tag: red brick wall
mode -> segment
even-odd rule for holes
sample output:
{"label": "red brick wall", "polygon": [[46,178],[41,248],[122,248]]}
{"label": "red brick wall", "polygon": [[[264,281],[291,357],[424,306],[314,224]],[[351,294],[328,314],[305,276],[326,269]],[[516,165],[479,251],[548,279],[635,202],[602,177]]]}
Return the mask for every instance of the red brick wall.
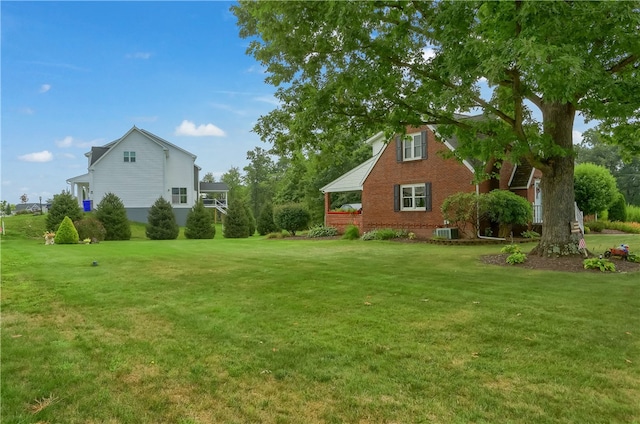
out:
{"label": "red brick wall", "polygon": [[[446,152],[450,150],[443,144],[435,141],[434,134],[426,127],[408,128],[407,133],[413,133],[427,129],[427,159],[396,163],[395,141],[391,141],[364,183],[362,197],[363,232],[378,228],[406,229],[423,238],[430,237],[435,228],[445,226],[440,207],[447,196],[459,192],[475,192],[473,181],[473,173],[465,166],[454,159],[445,159],[437,152]],[[402,184],[425,183],[432,182],[432,210],[427,212],[423,211],[394,211],[394,184]]]}
{"label": "red brick wall", "polygon": [[356,225],[362,233],[363,224],[362,219],[362,214],[349,213],[345,213],[325,212],[325,225],[336,228],[340,234],[344,233],[346,228],[350,225]]}

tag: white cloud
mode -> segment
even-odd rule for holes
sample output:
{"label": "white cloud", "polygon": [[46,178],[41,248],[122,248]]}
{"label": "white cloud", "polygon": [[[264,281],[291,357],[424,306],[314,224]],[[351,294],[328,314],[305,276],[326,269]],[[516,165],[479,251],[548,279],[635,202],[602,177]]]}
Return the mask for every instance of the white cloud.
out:
{"label": "white cloud", "polygon": [[29,115],[33,115],[35,112],[32,108],[28,107],[23,107],[17,110],[21,114]]}
{"label": "white cloud", "polygon": [[278,106],[280,105],[280,101],[274,97],[268,97],[262,96],[260,97],[255,97],[254,100],[261,102],[267,103],[273,105]]}
{"label": "white cloud", "polygon": [[126,58],[133,59],[141,59],[145,60],[151,58],[152,54],[153,53],[147,52],[134,52],[136,53],[131,53],[126,55]]}
{"label": "white cloud", "polygon": [[572,131],[573,143],[574,144],[580,144],[582,141],[583,137],[582,132],[574,130]]}
{"label": "white cloud", "polygon": [[74,143],[75,146],[79,148],[87,148],[104,144],[104,139],[98,138],[100,139],[96,139],[84,142],[76,141]]}
{"label": "white cloud", "polygon": [[45,151],[31,153],[23,155],[18,157],[19,160],[27,162],[38,162],[42,163],[51,161],[53,158],[53,154],[47,150],[43,150]]}
{"label": "white cloud", "polygon": [[62,156],[63,158],[70,159],[75,159],[75,155],[74,155],[70,153],[64,153],[59,156]]}
{"label": "white cloud", "polygon": [[219,136],[221,137],[226,135],[225,132],[216,126],[210,123],[208,124],[202,124],[197,127],[193,122],[187,120],[183,120],[180,126],[176,128],[175,135],[180,136],[180,135],[191,136]]}
{"label": "white cloud", "polygon": [[432,59],[436,56],[436,53],[434,49],[432,48],[424,48],[422,51],[422,55],[424,60],[426,61],[430,61]]}
{"label": "white cloud", "polygon": [[51,85],[49,84],[44,84],[42,85],[41,85],[39,93],[45,93],[49,91],[51,89]]}
{"label": "white cloud", "polygon": [[63,148],[68,148],[72,146],[74,141],[72,137],[70,136],[66,136],[61,140],[57,140],[55,143],[58,147]]}

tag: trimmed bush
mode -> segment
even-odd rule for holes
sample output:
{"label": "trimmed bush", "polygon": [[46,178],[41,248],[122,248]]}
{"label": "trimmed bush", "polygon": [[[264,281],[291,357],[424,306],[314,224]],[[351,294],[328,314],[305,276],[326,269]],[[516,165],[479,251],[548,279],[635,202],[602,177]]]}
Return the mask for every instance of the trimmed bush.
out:
{"label": "trimmed bush", "polygon": [[186,225],[184,233],[185,237],[189,239],[213,239],[215,235],[215,228],[212,214],[204,207],[204,203],[200,199],[193,207],[187,216]]}
{"label": "trimmed bush", "polygon": [[345,230],[345,231],[342,237],[343,239],[352,240],[356,240],[360,238],[360,233],[359,228],[355,225],[349,225]]}
{"label": "trimmed bush", "polygon": [[310,214],[304,207],[295,204],[278,207],[274,212],[274,221],[277,226],[290,232],[295,237],[296,232],[306,229],[310,220]]}
{"label": "trimmed bush", "polygon": [[609,207],[608,212],[608,220],[612,221],[616,221],[625,222],[627,219],[627,206],[625,197],[622,193],[618,192],[615,197],[615,199]]}
{"label": "trimmed bush", "polygon": [[162,197],[159,197],[149,211],[148,216],[148,223],[146,226],[146,236],[152,240],[173,240],[177,238],[179,234],[179,227],[177,224],[174,212],[170,203]]}
{"label": "trimmed bush", "polygon": [[329,227],[322,225],[318,225],[309,229],[308,234],[307,232],[307,237],[311,238],[330,237],[335,236],[339,233],[335,227]]}
{"label": "trimmed bush", "polygon": [[263,207],[258,218],[257,223],[257,230],[259,234],[263,236],[270,233],[274,232],[278,230],[273,218],[273,208],[272,204],[268,201]]}
{"label": "trimmed bush", "polygon": [[523,253],[519,252],[515,252],[511,254],[506,258],[506,263],[512,265],[522,263],[524,263],[526,259],[526,255]]}
{"label": "trimmed bush", "polygon": [[249,219],[246,214],[246,210],[242,201],[235,199],[229,202],[227,213],[224,218],[223,236],[226,238],[249,238]]}
{"label": "trimmed bush", "polygon": [[72,220],[67,216],[65,216],[58,228],[58,230],[54,238],[55,244],[77,244],[79,241],[79,237],[78,232],[74,226]]}
{"label": "trimmed bush", "polygon": [[592,215],[608,209],[608,208],[615,199],[615,196],[618,191],[615,178],[606,167],[590,163],[583,163],[575,166],[574,173],[574,184],[575,200],[579,208],[583,211],[585,215]]}
{"label": "trimmed bush", "polygon": [[131,236],[131,229],[124,205],[120,198],[113,193],[106,193],[96,208],[95,216],[102,224],[106,231],[105,240],[130,240]]}
{"label": "trimmed bush", "polygon": [[78,202],[69,191],[62,191],[61,193],[54,196],[51,206],[46,217],[46,221],[47,229],[57,233],[58,227],[66,216],[70,218],[72,222],[81,220],[83,216],[83,212],[78,203]]}
{"label": "trimmed bush", "polygon": [[523,225],[528,223],[532,220],[533,214],[531,205],[525,198],[506,190],[494,190],[486,195],[486,205],[483,201],[482,207],[486,209],[486,216],[491,220],[500,224],[500,237],[507,237],[511,230],[511,226],[515,224]]}
{"label": "trimmed bush", "polygon": [[73,223],[79,235],[79,239],[83,240],[88,239],[92,240],[101,241],[105,240],[106,230],[102,223],[95,217],[90,216],[82,219]]}

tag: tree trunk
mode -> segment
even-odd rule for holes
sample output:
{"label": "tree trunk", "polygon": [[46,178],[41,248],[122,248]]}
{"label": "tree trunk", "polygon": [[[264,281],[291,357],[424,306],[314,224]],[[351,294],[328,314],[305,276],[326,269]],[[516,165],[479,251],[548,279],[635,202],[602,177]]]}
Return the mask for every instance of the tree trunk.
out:
{"label": "tree trunk", "polygon": [[572,104],[546,103],[541,106],[543,121],[544,135],[550,137],[554,144],[563,149],[566,153],[559,153],[544,160],[543,175],[541,180],[543,221],[541,240],[531,253],[543,256],[555,256],[576,255],[580,254],[578,247],[578,236],[571,234],[571,222],[575,220],[574,201],[574,161],[572,135],[575,109]]}

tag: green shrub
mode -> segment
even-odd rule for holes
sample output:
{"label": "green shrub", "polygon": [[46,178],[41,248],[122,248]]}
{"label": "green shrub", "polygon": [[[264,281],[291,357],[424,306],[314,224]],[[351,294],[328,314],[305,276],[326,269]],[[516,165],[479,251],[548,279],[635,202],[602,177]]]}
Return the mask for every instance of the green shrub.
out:
{"label": "green shrub", "polygon": [[465,228],[469,225],[474,229],[474,235],[477,231],[478,214],[480,202],[485,201],[484,197],[472,192],[459,192],[447,197],[442,204],[441,209],[444,219],[449,221],[450,225],[454,227],[459,228],[461,232],[465,233]]}
{"label": "green shrub", "polygon": [[105,240],[106,230],[102,223],[96,218],[91,216],[89,216],[73,223],[79,235],[79,239],[84,240],[88,239],[92,241],[94,240],[99,241]]}
{"label": "green shrub", "polygon": [[598,269],[602,272],[615,272],[615,265],[610,261],[606,259],[593,258],[583,260],[583,265],[585,269]]}
{"label": "green shrub", "polygon": [[322,225],[317,225],[311,228],[310,228],[307,234],[307,237],[311,238],[330,237],[338,235],[338,230],[334,227],[329,227]]}
{"label": "green shrub", "polygon": [[524,263],[526,259],[526,255],[523,253],[519,252],[515,252],[511,254],[506,258],[506,263],[513,265],[515,264]]}
{"label": "green shrub", "polygon": [[352,240],[356,240],[360,238],[360,233],[359,228],[355,225],[349,225],[345,230],[344,235],[343,233],[342,239]]}
{"label": "green shrub", "polygon": [[307,228],[310,218],[308,210],[301,206],[296,204],[279,206],[274,212],[274,221],[277,226],[290,232],[295,237],[296,232]]}
{"label": "green shrub", "polygon": [[273,232],[266,235],[266,238],[269,239],[281,239],[287,236],[287,234],[285,234],[281,231],[282,232]]}
{"label": "green shrub", "polygon": [[640,263],[640,255],[631,253],[627,256],[627,261],[633,262],[636,263]]}
{"label": "green shrub", "polygon": [[278,230],[273,218],[273,207],[271,203],[267,202],[263,207],[258,218],[257,223],[257,230],[259,234],[263,236],[270,233],[274,232]]}
{"label": "green shrub", "polygon": [[517,253],[521,253],[521,250],[519,245],[513,244],[508,244],[510,245],[506,245],[501,248],[500,252],[504,254],[506,253],[510,254]]}
{"label": "green shrub", "polygon": [[162,197],[159,197],[149,210],[148,217],[148,222],[146,226],[146,236],[152,240],[173,240],[177,238],[179,234],[179,227],[177,224],[172,205]]}
{"label": "green shrub", "polygon": [[605,225],[604,221],[590,221],[585,223],[585,226],[587,226],[591,232],[594,232],[598,233],[603,232],[601,231],[605,229]]}
{"label": "green shrub", "polygon": [[83,212],[74,196],[68,191],[62,191],[61,193],[54,196],[51,206],[46,217],[47,230],[57,231],[58,227],[66,216],[70,218],[72,222],[81,220],[83,216]]}
{"label": "green shrub", "polygon": [[640,206],[639,206],[628,204],[626,208],[627,215],[627,219],[625,219],[629,222],[633,222],[640,223]]}
{"label": "green shrub", "polygon": [[103,225],[106,231],[105,240],[131,240],[131,228],[124,205],[120,198],[113,193],[107,193],[96,207],[95,216]]}
{"label": "green shrub", "polygon": [[79,237],[78,232],[74,226],[72,220],[67,216],[65,216],[58,228],[54,240],[56,244],[77,244],[79,241]]}
{"label": "green shrub", "polygon": [[607,209],[615,199],[617,191],[616,180],[608,169],[603,166],[590,163],[582,163],[575,166],[574,173],[574,186],[575,200],[579,209],[586,215],[592,215]]}
{"label": "green shrub", "polygon": [[535,231],[529,230],[522,232],[521,235],[524,238],[532,239],[539,238],[540,236],[540,234]]}
{"label": "green shrub", "polygon": [[627,220],[626,201],[625,197],[622,193],[618,192],[615,196],[614,200],[608,209],[608,220],[613,221],[617,221],[624,222]]}
{"label": "green shrub", "polygon": [[494,190],[485,195],[485,201],[482,206],[487,217],[491,220],[500,224],[500,237],[507,237],[511,230],[511,225],[523,225],[528,223],[532,220],[533,214],[531,205],[525,198],[506,190]]}
{"label": "green shrub", "polygon": [[232,199],[229,203],[227,210],[227,213],[224,218],[223,235],[226,238],[249,238],[249,219],[246,213],[246,209],[242,201],[237,199]]}
{"label": "green shrub", "polygon": [[393,239],[398,237],[398,231],[388,228],[384,229],[378,229],[372,230],[363,234],[361,238],[363,240],[388,240]]}
{"label": "green shrub", "polygon": [[205,208],[202,200],[199,200],[193,207],[187,216],[186,224],[184,234],[187,239],[213,239],[216,231],[214,226],[212,214]]}

